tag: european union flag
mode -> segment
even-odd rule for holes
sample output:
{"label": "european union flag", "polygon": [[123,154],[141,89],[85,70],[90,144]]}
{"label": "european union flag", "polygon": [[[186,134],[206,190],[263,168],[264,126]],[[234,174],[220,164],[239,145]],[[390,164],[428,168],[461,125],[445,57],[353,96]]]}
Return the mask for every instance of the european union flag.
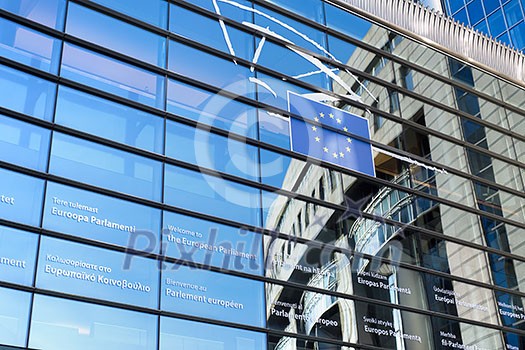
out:
{"label": "european union flag", "polygon": [[[356,139],[352,136],[357,135],[369,140],[370,136],[367,119],[333,107],[301,96],[292,92],[288,92],[288,108],[291,113],[302,116],[305,120],[290,118],[291,142],[293,151],[324,161],[366,174],[375,177],[375,169],[373,160],[371,143]],[[338,130],[338,132],[321,127],[326,125]],[[304,120],[314,121],[319,124],[310,123]]]}

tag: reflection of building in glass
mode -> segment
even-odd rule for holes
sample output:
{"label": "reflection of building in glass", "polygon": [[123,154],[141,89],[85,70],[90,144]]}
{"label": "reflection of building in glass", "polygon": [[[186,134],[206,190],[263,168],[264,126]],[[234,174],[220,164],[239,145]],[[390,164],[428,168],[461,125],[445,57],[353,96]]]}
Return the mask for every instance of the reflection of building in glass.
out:
{"label": "reflection of building in glass", "polygon": [[[419,19],[424,18],[456,36],[431,43],[400,25],[393,26],[360,7],[373,7],[368,1],[274,0],[130,0],[123,2],[104,0],[0,0],[0,341],[1,349],[128,349],[132,350],[205,349],[261,350],[396,349],[525,349],[524,273],[525,195],[525,86],[517,63],[523,57],[480,36],[471,37],[488,52],[472,56],[445,44],[464,38],[465,30],[406,1],[391,0]],[[307,119],[313,133],[323,129],[343,136],[346,152],[355,152],[357,142],[372,143],[375,177],[291,151],[290,118]],[[371,139],[351,133],[331,114],[294,115],[288,99],[288,91],[368,119]],[[496,52],[516,56],[514,61],[486,59]],[[464,3],[469,12],[475,1]],[[331,126],[320,118],[334,119]]]}

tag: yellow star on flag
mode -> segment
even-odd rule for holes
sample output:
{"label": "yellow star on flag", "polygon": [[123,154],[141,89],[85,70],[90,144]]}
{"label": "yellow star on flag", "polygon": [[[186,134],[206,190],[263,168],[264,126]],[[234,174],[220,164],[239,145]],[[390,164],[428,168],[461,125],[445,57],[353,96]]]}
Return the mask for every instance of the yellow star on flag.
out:
{"label": "yellow star on flag", "polygon": [[320,140],[320,137],[315,137],[315,141],[318,142],[320,142],[321,138]]}
{"label": "yellow star on flag", "polygon": [[317,127],[316,126],[312,126],[312,129],[315,133],[317,131]]}

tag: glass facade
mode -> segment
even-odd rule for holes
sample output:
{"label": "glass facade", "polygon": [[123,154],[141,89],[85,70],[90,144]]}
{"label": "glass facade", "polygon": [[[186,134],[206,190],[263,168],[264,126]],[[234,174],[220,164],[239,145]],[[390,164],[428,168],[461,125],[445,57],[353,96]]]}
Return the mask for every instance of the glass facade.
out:
{"label": "glass facade", "polygon": [[[256,0],[0,0],[0,349],[272,350],[371,349],[525,349],[525,85],[518,85],[408,38],[328,1]],[[522,1],[447,1],[446,10],[507,37],[521,47],[517,32],[524,32]],[[331,133],[345,137],[324,145],[318,158],[296,152],[298,141],[290,120],[305,122],[315,143]],[[317,102],[332,112],[305,112],[290,105],[290,95]],[[343,158],[363,163],[371,156],[372,173],[347,166]],[[364,125],[364,131],[343,123],[349,112]]]}
{"label": "glass facade", "polygon": [[[525,2],[522,0],[441,0],[444,3],[443,8],[448,15],[461,22],[471,26],[475,29],[521,51],[525,50]],[[437,5],[430,5],[435,7]]]}

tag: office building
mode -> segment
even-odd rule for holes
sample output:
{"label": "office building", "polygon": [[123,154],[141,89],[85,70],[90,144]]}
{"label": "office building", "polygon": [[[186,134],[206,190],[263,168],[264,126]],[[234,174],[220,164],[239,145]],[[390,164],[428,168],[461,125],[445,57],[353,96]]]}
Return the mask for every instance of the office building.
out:
{"label": "office building", "polygon": [[503,43],[521,51],[525,50],[525,2],[522,0],[442,0],[442,4],[437,0],[430,1],[420,1],[424,4],[444,13],[465,24],[485,34],[490,36]]}
{"label": "office building", "polygon": [[256,0],[0,0],[0,349],[260,350],[353,349],[525,349],[525,243],[525,56],[406,0],[387,0],[382,5],[365,0],[330,1]]}

